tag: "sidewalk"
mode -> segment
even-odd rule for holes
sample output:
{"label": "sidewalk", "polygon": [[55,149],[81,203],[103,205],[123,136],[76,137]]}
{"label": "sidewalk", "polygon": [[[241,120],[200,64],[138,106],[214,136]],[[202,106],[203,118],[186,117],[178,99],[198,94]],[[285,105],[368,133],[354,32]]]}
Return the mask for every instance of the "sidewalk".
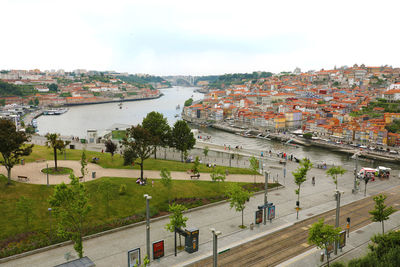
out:
{"label": "sidewalk", "polygon": [[[228,203],[188,212],[184,215],[188,217],[187,227],[198,227],[200,232],[199,243],[199,251],[192,254],[184,252],[179,253],[177,257],[173,256],[173,248],[174,240],[173,233],[167,232],[163,227],[169,222],[168,218],[153,220],[151,224],[151,242],[159,240],[165,240],[165,252],[166,256],[159,261],[152,261],[152,266],[183,266],[197,259],[211,255],[211,245],[212,235],[209,229],[214,228],[222,233],[219,242],[220,251],[228,247],[244,243],[246,241],[287,226],[297,221],[294,208],[296,199],[294,192],[296,187],[289,169],[294,169],[297,165],[288,165],[287,177],[285,183],[285,188],[269,192],[268,200],[276,204],[276,219],[266,225],[261,225],[252,231],[248,229],[242,230],[237,227],[241,224],[241,214],[229,208]],[[125,230],[101,236],[84,241],[84,255],[89,257],[98,266],[127,266],[127,251],[136,248],[141,248],[142,257],[146,252],[145,235],[145,225],[141,224]],[[300,199],[302,210],[299,215],[300,220],[334,208],[336,204],[333,195],[335,186],[331,178],[326,177],[324,170],[313,168],[307,178],[316,177],[316,187],[312,186],[309,180],[305,182],[301,188],[301,195]],[[53,266],[65,262],[64,254],[68,252],[75,254],[71,244],[4,263],[3,266]],[[359,193],[355,195],[350,192],[353,187],[353,173],[348,173],[342,177],[339,177],[339,189],[345,192],[341,201],[342,205],[364,198],[363,194]],[[377,180],[368,184],[367,195],[372,195],[400,184],[400,179],[392,178],[388,180]],[[258,205],[263,204],[263,194],[254,197],[247,203],[244,212],[244,222],[247,226],[254,221],[254,213]]]}
{"label": "sidewalk", "polygon": [[[331,254],[330,259],[330,263],[337,261],[342,262],[346,262],[354,258],[362,257],[368,253],[368,244],[370,240],[373,235],[382,233],[381,222],[376,222],[361,228],[354,232],[350,232],[349,238],[347,238],[346,242],[346,246],[340,251],[339,249],[337,255]],[[326,254],[322,263],[320,260],[320,255],[322,250],[314,248],[306,252],[297,256],[277,266],[284,267],[289,266],[293,267],[314,266],[320,266],[327,263]],[[396,229],[400,227],[400,212],[396,212],[390,216],[389,220],[385,221],[385,232]]]}

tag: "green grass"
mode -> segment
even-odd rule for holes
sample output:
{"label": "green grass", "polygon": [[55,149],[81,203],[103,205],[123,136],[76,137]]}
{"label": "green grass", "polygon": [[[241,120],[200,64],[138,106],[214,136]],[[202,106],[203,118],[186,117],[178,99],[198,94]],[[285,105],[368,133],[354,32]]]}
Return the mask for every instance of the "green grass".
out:
{"label": "green grass", "polygon": [[[171,192],[164,188],[159,180],[154,180],[154,186],[151,185],[151,178],[148,185],[142,186],[136,184],[135,179],[106,177],[85,183],[92,208],[89,215],[86,235],[143,220],[145,215],[145,203],[143,195],[148,194],[152,196],[150,203],[152,216],[167,214],[169,200],[186,205],[189,208],[206,204],[224,199],[224,192],[229,182],[216,183],[209,181],[191,181],[173,180]],[[21,244],[25,244],[32,249],[32,243],[44,238],[48,241],[50,222],[48,198],[53,194],[54,186],[38,185],[15,182],[8,186],[6,184],[7,180],[5,176],[0,175],[0,209],[3,213],[0,217],[0,257],[10,255],[9,250],[6,255],[5,248],[9,249],[18,246],[17,254],[24,251]],[[34,217],[30,225],[26,225],[21,214],[17,214],[16,207],[17,202],[21,195],[32,200]],[[106,180],[111,183],[109,190],[112,196],[110,203],[109,218],[101,194],[98,190],[100,184]],[[238,183],[254,192],[262,190],[264,184]],[[126,184],[127,188],[125,195],[119,195],[118,191],[121,184]],[[40,246],[36,243],[35,248],[50,244],[45,242]],[[53,231],[56,224],[52,217]],[[278,186],[276,183],[268,187]]]}
{"label": "green grass", "polygon": [[[150,158],[144,161],[144,170],[161,170],[162,168],[166,168],[170,171],[180,171],[185,172],[192,168],[193,164],[189,163],[184,163],[177,161]],[[98,163],[101,166],[105,168],[132,169],[140,169],[139,165],[131,166],[123,166],[123,159],[121,155],[115,155],[112,160],[110,153],[105,153],[90,151],[86,151],[86,156],[89,161],[89,163],[94,156],[100,159]],[[43,146],[35,145],[31,155],[24,158],[26,162],[34,162],[39,159],[53,160],[53,150]],[[67,149],[67,160],[81,160],[82,150],[71,149]],[[228,169],[229,174],[259,174],[254,172],[249,169],[230,167],[222,167]],[[200,164],[199,167],[200,172],[208,173],[213,170],[204,164]],[[57,159],[63,160],[65,155],[59,154]]]}
{"label": "green grass", "polygon": [[62,175],[69,174],[73,173],[73,170],[71,168],[63,167],[58,167],[56,171],[55,167],[51,167],[49,168],[45,168],[40,171],[43,173],[48,173],[54,175]]}

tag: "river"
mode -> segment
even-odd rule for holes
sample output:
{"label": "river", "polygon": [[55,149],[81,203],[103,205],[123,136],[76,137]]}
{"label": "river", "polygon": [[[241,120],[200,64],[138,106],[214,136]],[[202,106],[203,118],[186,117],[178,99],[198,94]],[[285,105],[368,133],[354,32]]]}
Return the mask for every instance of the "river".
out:
{"label": "river", "polygon": [[[157,99],[129,102],[123,102],[121,110],[117,103],[113,103],[77,106],[70,107],[68,112],[57,116],[42,116],[37,119],[39,134],[43,135],[47,133],[59,133],[64,136],[78,136],[85,139],[87,129],[97,129],[100,135],[114,124],[125,124],[134,125],[142,122],[142,120],[149,112],[154,111],[160,112],[167,118],[170,125],[180,118],[174,116],[181,113],[181,109],[177,110],[176,107],[178,104],[182,108],[185,101],[193,95],[193,100],[198,100],[202,99],[204,95],[200,93],[194,92],[195,87],[175,87],[159,90],[165,95]],[[281,152],[292,154],[298,158],[308,157],[314,162],[338,165],[354,166],[354,161],[347,154],[332,152],[325,149],[314,147],[294,147],[283,144],[279,142],[243,137],[233,134],[210,128],[199,128],[201,136],[211,136],[211,142],[215,144],[224,145],[233,147],[237,146],[241,146],[248,149],[261,150],[265,153],[270,150],[274,153]],[[375,166],[383,164],[378,162],[369,162],[360,160],[359,167]],[[396,168],[399,168],[393,164],[384,163],[385,166]],[[192,129],[197,126],[191,125]]]}

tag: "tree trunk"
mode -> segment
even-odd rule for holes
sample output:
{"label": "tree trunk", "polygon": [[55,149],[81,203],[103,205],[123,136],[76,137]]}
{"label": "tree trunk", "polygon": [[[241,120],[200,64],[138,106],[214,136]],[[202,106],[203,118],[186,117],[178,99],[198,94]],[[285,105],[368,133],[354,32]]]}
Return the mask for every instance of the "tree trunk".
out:
{"label": "tree trunk", "polygon": [[157,147],[155,145],[154,147],[154,159],[157,159],[157,154],[156,156],[157,151]]}
{"label": "tree trunk", "polygon": [[382,234],[384,234],[384,221],[382,221]]}
{"label": "tree trunk", "polygon": [[58,149],[54,148],[54,155],[55,167],[55,171],[57,171],[57,150]]}
{"label": "tree trunk", "polygon": [[183,162],[183,151],[181,151],[181,162]]}
{"label": "tree trunk", "polygon": [[10,185],[11,183],[11,168],[8,168],[6,167],[7,170],[8,180],[7,184]]}
{"label": "tree trunk", "polygon": [[143,160],[140,161],[142,162],[138,165],[140,165],[141,173],[141,179],[143,182]]}
{"label": "tree trunk", "polygon": [[182,247],[181,242],[181,234],[179,234],[179,247]]}
{"label": "tree trunk", "polygon": [[242,228],[244,225],[244,216],[243,218],[244,214],[244,208],[242,211]]}

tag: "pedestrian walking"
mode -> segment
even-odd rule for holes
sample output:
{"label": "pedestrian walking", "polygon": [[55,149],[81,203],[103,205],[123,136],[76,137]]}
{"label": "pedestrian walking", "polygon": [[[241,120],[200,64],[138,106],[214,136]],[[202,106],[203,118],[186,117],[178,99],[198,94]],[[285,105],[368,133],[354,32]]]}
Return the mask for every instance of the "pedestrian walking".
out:
{"label": "pedestrian walking", "polygon": [[315,177],[313,175],[312,180],[312,185],[315,186]]}

